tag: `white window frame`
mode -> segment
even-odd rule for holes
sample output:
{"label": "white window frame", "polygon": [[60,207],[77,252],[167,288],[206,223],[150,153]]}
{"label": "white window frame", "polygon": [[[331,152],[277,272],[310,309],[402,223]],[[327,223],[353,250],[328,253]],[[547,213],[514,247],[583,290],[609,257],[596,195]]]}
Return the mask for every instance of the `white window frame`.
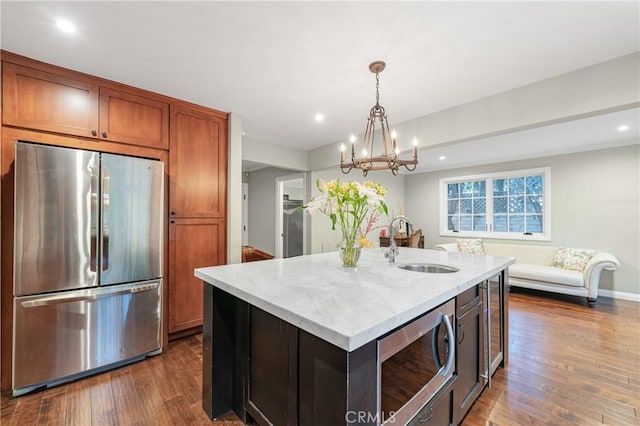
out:
{"label": "white window frame", "polygon": [[[443,178],[439,179],[439,224],[440,236],[447,237],[462,237],[496,239],[504,239],[530,241],[551,241],[551,171],[550,167],[536,168],[474,175]],[[508,232],[493,232],[493,180],[514,177],[522,177],[532,175],[542,175],[543,183],[543,234],[526,235],[522,233]],[[447,191],[449,183],[454,183],[486,180],[486,211],[487,231],[461,231],[455,232],[447,229],[448,205]]]}

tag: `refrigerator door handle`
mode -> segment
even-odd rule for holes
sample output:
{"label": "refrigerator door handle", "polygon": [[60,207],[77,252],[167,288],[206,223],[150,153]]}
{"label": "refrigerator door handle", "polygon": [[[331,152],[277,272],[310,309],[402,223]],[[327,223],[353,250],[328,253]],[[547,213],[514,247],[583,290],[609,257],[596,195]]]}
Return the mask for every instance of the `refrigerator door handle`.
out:
{"label": "refrigerator door handle", "polygon": [[75,295],[61,295],[47,296],[37,299],[20,302],[22,307],[27,308],[50,306],[68,303],[92,301],[108,297],[126,294],[133,294],[156,289],[158,286],[158,282],[122,289],[115,289],[112,291],[103,291],[99,293]]}
{"label": "refrigerator door handle", "polygon": [[98,223],[99,219],[98,214],[98,204],[99,190],[98,185],[99,173],[97,167],[91,167],[90,170],[90,271],[95,272],[97,271],[97,255],[99,245],[98,238]]}
{"label": "refrigerator door handle", "polygon": [[102,171],[102,194],[103,192],[102,206],[102,271],[109,269],[109,229],[108,216],[110,200],[109,193],[109,169],[103,166]]}

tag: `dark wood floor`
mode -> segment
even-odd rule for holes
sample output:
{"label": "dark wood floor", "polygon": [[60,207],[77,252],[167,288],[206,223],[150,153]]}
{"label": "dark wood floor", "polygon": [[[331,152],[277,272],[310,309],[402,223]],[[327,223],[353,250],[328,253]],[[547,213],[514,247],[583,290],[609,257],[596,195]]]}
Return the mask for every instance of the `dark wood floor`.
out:
{"label": "dark wood floor", "polygon": [[[514,290],[510,295],[510,363],[507,369],[499,369],[494,378],[494,388],[485,390],[462,423],[466,426],[475,425],[640,425],[640,304],[600,298],[595,309],[590,309],[582,299]],[[218,422],[210,422],[202,410],[200,401],[202,348],[200,335],[170,343],[162,355],[115,370],[51,389],[18,398],[2,395],[0,424],[7,425],[176,425],[219,424],[224,426],[241,424],[231,415]]]}

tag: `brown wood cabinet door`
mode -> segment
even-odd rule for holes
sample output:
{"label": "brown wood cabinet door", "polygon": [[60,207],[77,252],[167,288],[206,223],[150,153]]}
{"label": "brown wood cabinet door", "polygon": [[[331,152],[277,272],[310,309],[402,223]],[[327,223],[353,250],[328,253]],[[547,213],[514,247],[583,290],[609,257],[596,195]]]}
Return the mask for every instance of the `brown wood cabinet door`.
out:
{"label": "brown wood cabinet door", "polygon": [[98,123],[98,86],[49,73],[9,63],[3,61],[3,104],[2,113],[3,124],[73,135],[89,137],[97,137]]}
{"label": "brown wood cabinet door", "polygon": [[162,149],[169,149],[169,104],[128,93],[108,88],[100,87],[100,128],[99,137],[107,140]]}
{"label": "brown wood cabinet door", "polygon": [[456,419],[460,423],[484,388],[484,381],[481,376],[483,372],[483,356],[481,352],[483,347],[482,336],[482,303],[477,303],[457,318],[456,336],[457,342],[456,350],[457,366],[456,370],[457,378],[455,385],[455,403]]}
{"label": "brown wood cabinet door", "polygon": [[227,124],[227,119],[206,112],[171,105],[170,172],[170,217],[225,217],[226,213]]}
{"label": "brown wood cabinet door", "polygon": [[226,222],[222,219],[171,219],[169,226],[169,301],[168,305],[169,313],[169,334],[178,331],[202,325],[203,317],[203,282],[194,276],[194,268],[221,265],[226,263]]}

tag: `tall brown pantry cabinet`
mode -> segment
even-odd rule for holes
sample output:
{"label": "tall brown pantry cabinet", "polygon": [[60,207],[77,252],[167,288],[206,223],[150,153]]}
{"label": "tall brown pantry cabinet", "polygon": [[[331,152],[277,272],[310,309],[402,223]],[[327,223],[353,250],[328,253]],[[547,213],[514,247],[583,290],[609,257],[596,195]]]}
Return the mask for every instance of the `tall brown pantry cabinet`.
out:
{"label": "tall brown pantry cabinet", "polygon": [[163,340],[197,331],[202,322],[202,284],[193,275],[193,268],[226,263],[227,122],[228,114],[141,89],[41,62],[1,50],[2,64],[1,98],[2,136],[0,227],[1,242],[0,333],[1,390],[11,389],[13,302],[13,161],[15,145],[18,140],[140,157],[157,159],[164,162],[165,174],[163,308]]}
{"label": "tall brown pantry cabinet", "polygon": [[170,275],[169,298],[169,334],[201,326],[203,319],[203,291],[201,283],[192,273],[195,268],[226,263],[226,205],[227,115],[191,106],[170,105],[170,157],[171,171],[170,176],[169,227]]}

